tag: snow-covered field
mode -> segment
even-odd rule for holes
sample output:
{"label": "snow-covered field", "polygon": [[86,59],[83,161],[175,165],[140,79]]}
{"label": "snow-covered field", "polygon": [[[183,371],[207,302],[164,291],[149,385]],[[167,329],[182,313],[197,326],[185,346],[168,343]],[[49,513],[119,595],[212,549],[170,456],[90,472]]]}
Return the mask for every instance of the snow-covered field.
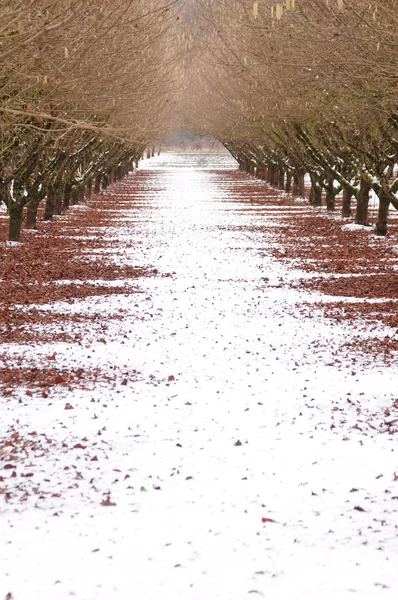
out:
{"label": "snow-covered field", "polygon": [[[295,600],[398,598],[398,438],[378,430],[379,417],[397,398],[398,367],[377,365],[361,369],[347,358],[337,363],[335,349],[356,333],[349,324],[332,324],[317,314],[306,320],[295,307],[297,302],[319,300],[321,296],[278,286],[279,282],[299,276],[270,256],[260,259],[258,252],[274,242],[273,231],[250,230],[262,217],[245,202],[233,197],[219,170],[236,168],[228,156],[194,158],[167,154],[140,164],[148,173],[148,184],[142,184],[141,209],[127,216],[125,230],[108,228],[107,236],[115,238],[114,259],[154,265],[166,277],[138,279],[139,293],[96,298],[56,304],[57,311],[101,312],[106,326],[105,343],[89,340],[78,348],[60,342],[26,350],[26,361],[54,353],[57,366],[117,367],[136,380],[114,386],[103,383],[90,390],[54,390],[48,398],[20,392],[20,403],[1,401],[0,437],[8,437],[13,427],[28,440],[38,440],[36,450],[18,458],[18,474],[25,473],[27,495],[13,495],[6,503],[0,495],[0,600],[9,593],[12,600],[130,600],[240,600],[258,597]],[[123,322],[108,321],[107,316],[121,310]],[[128,239],[132,248],[119,254]],[[11,468],[0,474],[9,479]],[[9,353],[21,350],[9,344]],[[260,183],[253,180],[253,195]]]}

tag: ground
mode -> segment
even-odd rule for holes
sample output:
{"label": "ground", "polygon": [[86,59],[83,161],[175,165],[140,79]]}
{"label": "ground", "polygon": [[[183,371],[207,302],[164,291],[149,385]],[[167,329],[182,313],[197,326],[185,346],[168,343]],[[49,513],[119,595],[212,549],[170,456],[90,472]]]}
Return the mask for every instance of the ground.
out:
{"label": "ground", "polygon": [[393,222],[391,238],[377,240],[368,229],[349,226],[335,215],[290,198],[239,170],[229,156],[168,155],[142,162],[141,169],[51,224],[41,224],[37,233],[25,233],[22,245],[4,245],[2,252],[2,282],[0,466],[0,597],[15,600],[107,599],[240,600],[251,597],[294,599],[397,598],[398,504],[396,320],[396,240]]}

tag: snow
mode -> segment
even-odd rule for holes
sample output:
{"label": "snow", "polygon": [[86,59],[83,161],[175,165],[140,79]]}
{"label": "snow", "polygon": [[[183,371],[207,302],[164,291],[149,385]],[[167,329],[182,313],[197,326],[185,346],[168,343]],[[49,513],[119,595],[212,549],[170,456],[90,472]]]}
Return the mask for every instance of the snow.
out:
{"label": "snow", "polygon": [[[37,361],[56,350],[55,365],[139,372],[127,385],[99,383],[84,390],[53,389],[47,399],[20,391],[19,401],[2,399],[0,429],[2,438],[16,421],[22,436],[34,431],[54,440],[50,451],[27,457],[19,471],[34,472],[28,483],[47,493],[5,503],[0,495],[0,596],[12,592],[12,599],[47,600],[62,599],[99,600],[135,598],[142,600],[240,600],[253,597],[295,599],[397,598],[398,589],[397,548],[398,466],[396,437],[383,432],[383,410],[394,404],[398,367],[375,364],[364,369],[353,355],[334,354],[340,345],[360,333],[347,323],[333,324],[315,310],[307,320],[299,311],[296,303],[322,301],[326,297],[272,285],[301,275],[269,256],[260,259],[258,252],[276,241],[271,227],[268,233],[249,229],[264,218],[243,199],[231,196],[231,183],[216,171],[236,168],[229,156],[198,157],[168,154],[141,163],[149,178],[140,182],[146,206],[124,230],[109,228],[107,235],[121,241],[108,251],[116,256],[128,236],[134,246],[121,259],[135,264],[150,264],[173,277],[144,278],[135,282],[141,293],[76,300],[73,305],[61,302],[41,308],[66,312],[101,313],[108,326],[106,344],[88,340],[78,348],[65,342],[25,348],[24,361]],[[123,322],[112,322],[107,316],[123,309]],[[21,351],[16,345],[8,344],[9,353]],[[67,402],[74,408],[64,411]]]}

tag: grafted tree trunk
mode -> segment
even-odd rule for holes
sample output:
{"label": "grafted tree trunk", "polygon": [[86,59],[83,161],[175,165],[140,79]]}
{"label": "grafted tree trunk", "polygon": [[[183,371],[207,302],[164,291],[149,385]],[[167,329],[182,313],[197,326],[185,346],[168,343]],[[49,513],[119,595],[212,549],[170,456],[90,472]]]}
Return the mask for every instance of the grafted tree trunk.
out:
{"label": "grafted tree trunk", "polygon": [[357,203],[355,221],[356,224],[365,225],[369,225],[368,220],[368,212],[369,196],[371,187],[367,180],[361,177],[360,185],[360,189],[359,194],[357,199]]}
{"label": "grafted tree trunk", "polygon": [[54,212],[55,206],[55,193],[53,188],[48,186],[47,190],[47,194],[45,208],[43,217],[43,221],[48,221],[52,220]]}
{"label": "grafted tree trunk", "polygon": [[8,208],[9,218],[9,241],[20,241],[21,230],[23,218],[23,205],[10,201]]}
{"label": "grafted tree trunk", "polygon": [[348,188],[344,188],[343,192],[342,209],[342,217],[350,217],[351,215],[351,201],[353,194],[352,190]]}
{"label": "grafted tree trunk", "polygon": [[376,224],[375,235],[382,236],[386,236],[388,229],[387,223],[388,219],[388,216],[390,201],[386,194],[381,190],[379,193],[379,205],[378,216]]}

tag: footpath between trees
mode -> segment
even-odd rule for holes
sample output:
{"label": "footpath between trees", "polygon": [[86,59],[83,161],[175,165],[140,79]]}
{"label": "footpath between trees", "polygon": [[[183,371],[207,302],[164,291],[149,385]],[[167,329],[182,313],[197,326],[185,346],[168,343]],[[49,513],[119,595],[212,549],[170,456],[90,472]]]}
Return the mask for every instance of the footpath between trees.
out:
{"label": "footpath between trees", "polygon": [[[240,599],[253,595],[292,598],[346,598],[354,591],[365,597],[395,598],[398,584],[394,560],[396,551],[398,402],[395,392],[397,339],[397,222],[392,220],[389,238],[376,238],[368,228],[352,226],[339,216],[311,207],[238,170],[166,169],[159,158],[51,222],[39,222],[37,232],[23,231],[22,244],[2,244],[0,266],[1,330],[0,518],[2,531],[0,588],[15,599],[140,597]],[[6,236],[4,218],[0,234]]]}

